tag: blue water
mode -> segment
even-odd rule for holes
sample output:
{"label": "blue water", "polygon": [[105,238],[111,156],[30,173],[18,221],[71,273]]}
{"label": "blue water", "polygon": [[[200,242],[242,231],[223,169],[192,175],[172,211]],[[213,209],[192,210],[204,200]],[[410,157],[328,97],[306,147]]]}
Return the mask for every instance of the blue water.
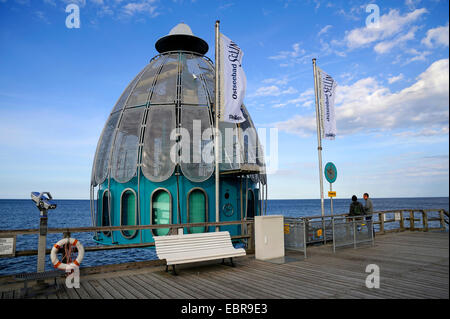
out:
{"label": "blue water", "polygon": [[[38,228],[39,220],[39,212],[31,200],[0,200],[0,229],[15,229]],[[49,212],[48,224],[49,228],[64,227],[92,227],[89,200],[56,200],[58,208]],[[155,259],[154,248],[142,248],[140,249],[128,249],[107,251],[87,252],[81,267]],[[419,209],[442,208],[449,211],[449,197],[442,198],[373,198],[374,211],[400,209]],[[291,217],[321,215],[320,200],[269,200],[267,204],[268,214],[279,214]],[[0,276],[14,273],[35,271],[37,256],[26,256],[13,258],[0,258]],[[37,250],[38,235],[22,235],[17,237],[17,243],[16,250]],[[346,199],[334,199],[333,204],[335,214],[347,213],[351,201]],[[98,245],[92,240],[92,233],[73,233],[72,237],[76,238],[86,246]],[[62,234],[49,234],[47,238],[47,247],[51,248],[53,244],[62,238]],[[330,203],[328,198],[325,202],[325,213],[330,214]],[[47,257],[46,269],[51,270],[52,266],[49,257]]]}

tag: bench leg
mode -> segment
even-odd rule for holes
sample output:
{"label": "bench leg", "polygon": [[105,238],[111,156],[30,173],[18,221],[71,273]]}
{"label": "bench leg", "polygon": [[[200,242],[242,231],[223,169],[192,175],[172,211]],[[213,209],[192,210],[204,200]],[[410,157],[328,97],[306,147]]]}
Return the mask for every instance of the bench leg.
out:
{"label": "bench leg", "polygon": [[168,265],[166,265],[165,272],[168,272]]}
{"label": "bench leg", "polygon": [[175,265],[172,265],[172,273],[175,277],[176,276],[178,275],[175,268]]}
{"label": "bench leg", "polygon": [[225,259],[222,259],[222,263],[223,265],[227,265],[233,267],[235,267],[235,264],[233,263],[233,259],[234,258],[230,257],[230,264],[226,264],[225,261]]}

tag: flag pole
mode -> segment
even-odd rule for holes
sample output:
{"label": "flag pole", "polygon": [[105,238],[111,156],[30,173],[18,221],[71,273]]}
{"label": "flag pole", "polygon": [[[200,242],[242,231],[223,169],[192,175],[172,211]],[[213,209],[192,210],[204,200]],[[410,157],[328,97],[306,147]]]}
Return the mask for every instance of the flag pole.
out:
{"label": "flag pole", "polygon": [[[220,42],[219,44],[220,29],[219,28],[220,22],[218,19],[215,24],[215,88],[215,146],[215,202],[216,222],[220,221],[220,204],[219,180],[220,176],[219,167],[219,115],[220,110],[219,106],[220,100],[220,85],[219,81],[220,65]],[[221,229],[217,225],[215,231],[217,232]]]}
{"label": "flag pole", "polygon": [[322,161],[322,154],[321,133],[321,129],[319,107],[318,84],[317,73],[316,62],[316,58],[312,59],[314,78],[315,97],[316,111],[317,132],[318,146],[318,152],[319,170],[320,184],[321,206],[321,210],[322,218],[324,215],[324,201],[323,184]]}

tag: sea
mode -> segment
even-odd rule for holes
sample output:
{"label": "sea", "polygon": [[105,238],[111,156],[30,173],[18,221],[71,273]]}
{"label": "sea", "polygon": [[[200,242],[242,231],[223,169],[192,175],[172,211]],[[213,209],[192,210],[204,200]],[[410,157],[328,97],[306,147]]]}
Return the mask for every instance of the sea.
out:
{"label": "sea", "polygon": [[[39,228],[39,211],[31,200],[0,199],[0,230]],[[89,200],[56,200],[57,208],[48,212],[48,228],[73,227],[91,227],[92,223]],[[151,260],[157,258],[153,248],[136,248],[134,249],[125,249],[87,252],[82,263],[82,267],[129,262]],[[449,211],[449,197],[429,197],[425,198],[373,198],[374,211],[379,211],[401,209],[444,209]],[[267,200],[267,213],[271,215],[282,215],[290,217],[317,216],[321,215],[321,205],[319,199],[295,199],[291,200]],[[0,276],[24,272],[36,272],[37,256],[23,256],[12,258],[0,258]],[[37,250],[38,235],[17,235],[16,251],[25,250]],[[348,213],[351,199],[333,199],[333,214]],[[93,233],[73,233],[72,237],[76,238],[85,246],[93,246],[97,245],[92,239]],[[51,248],[53,244],[62,238],[62,234],[49,234],[47,238],[47,248]],[[326,199],[324,204],[326,216],[331,213],[330,199]],[[46,258],[46,270],[53,269],[49,256]]]}

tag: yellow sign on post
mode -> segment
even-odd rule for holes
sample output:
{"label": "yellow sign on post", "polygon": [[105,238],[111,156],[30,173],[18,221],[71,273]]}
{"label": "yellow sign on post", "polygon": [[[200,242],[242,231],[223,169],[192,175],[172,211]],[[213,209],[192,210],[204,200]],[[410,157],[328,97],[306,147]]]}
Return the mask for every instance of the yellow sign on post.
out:
{"label": "yellow sign on post", "polygon": [[289,234],[290,233],[290,229],[289,224],[284,224],[284,234]]}
{"label": "yellow sign on post", "polygon": [[336,191],[329,191],[328,193],[328,197],[336,197]]}

